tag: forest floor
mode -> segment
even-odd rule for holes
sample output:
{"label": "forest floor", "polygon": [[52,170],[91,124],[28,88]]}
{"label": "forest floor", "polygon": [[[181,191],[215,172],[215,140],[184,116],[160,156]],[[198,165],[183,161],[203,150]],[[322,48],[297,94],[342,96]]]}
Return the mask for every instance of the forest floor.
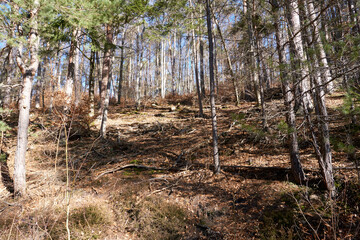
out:
{"label": "forest floor", "polygon": [[[322,185],[317,162],[309,139],[304,130],[302,119],[299,117],[299,131],[302,163],[310,180],[306,186],[298,186],[292,182],[286,139],[287,130],[284,126],[283,104],[279,99],[267,102],[269,127],[267,133],[260,129],[260,111],[253,103],[245,102],[237,107],[226,104],[218,106],[218,117],[220,156],[222,172],[216,176],[212,172],[212,156],[210,108],[205,108],[206,119],[197,117],[197,108],[180,104],[175,110],[168,105],[150,105],[139,112],[130,107],[110,106],[107,139],[98,138],[99,121],[97,120],[85,131],[76,125],[77,119],[73,120],[68,145],[63,133],[58,134],[61,124],[54,124],[54,117],[34,111],[31,118],[29,145],[27,156],[27,181],[28,195],[20,199],[11,197],[9,179],[11,175],[16,144],[16,116],[7,120],[13,123],[13,128],[5,139],[10,174],[6,174],[6,164],[2,163],[2,182],[0,186],[0,239],[66,239],[66,210],[69,203],[69,227],[72,239],[324,239],[338,237],[342,239],[359,239],[359,210],[360,194],[358,189],[356,171],[348,169],[354,166],[342,151],[334,151],[333,159],[339,194],[337,201],[330,201]],[[342,103],[341,97],[335,96],[329,100],[331,114],[331,134],[340,139],[345,139],[343,120],[337,109]],[[69,202],[66,194],[67,186],[66,155],[69,163]]]}

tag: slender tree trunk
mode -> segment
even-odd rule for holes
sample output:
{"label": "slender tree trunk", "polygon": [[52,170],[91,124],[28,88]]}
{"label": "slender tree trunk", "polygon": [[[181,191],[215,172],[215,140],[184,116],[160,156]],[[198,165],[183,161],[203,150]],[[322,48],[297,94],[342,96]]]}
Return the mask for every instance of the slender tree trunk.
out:
{"label": "slender tree trunk", "polygon": [[77,58],[78,60],[77,54],[78,56],[77,45],[79,32],[77,28],[74,28],[72,35],[71,45],[70,47],[68,61],[68,70],[66,82],[65,86],[66,100],[66,110],[69,110],[70,105],[72,100],[72,96],[74,87],[74,82],[76,82],[76,74],[78,65],[76,63]]}
{"label": "slender tree trunk", "polygon": [[[59,86],[58,83],[59,76],[61,76],[60,70],[61,64],[61,56],[58,60],[59,54],[59,52],[57,52],[55,57],[54,59],[56,62],[54,68],[55,73],[51,76],[50,86],[51,90],[50,100],[49,107],[49,113],[52,114],[53,108],[53,104],[55,92]],[[52,62],[51,66],[53,64]]]}
{"label": "slender tree trunk", "polygon": [[185,94],[185,89],[186,89],[185,85],[186,83],[185,79],[182,79],[183,74],[183,61],[182,54],[183,56],[182,48],[181,43],[182,45],[182,34],[180,34],[180,36],[178,38],[178,53],[179,58],[178,63],[178,83],[179,85],[178,90],[179,94]]}
{"label": "slender tree trunk", "polygon": [[[101,96],[101,92],[102,88],[101,84],[102,78],[101,72],[102,72],[101,66],[100,55],[99,57],[100,53],[101,52],[97,51],[95,53],[95,60],[96,72],[96,76],[97,80],[95,82],[95,91],[99,92],[98,93],[98,96]],[[100,109],[101,111],[101,108]]]}
{"label": "slender tree trunk", "polygon": [[209,52],[209,65],[210,73],[209,71],[210,79],[210,99],[211,109],[212,125],[213,147],[214,172],[216,174],[220,173],[220,165],[219,156],[218,145],[217,124],[217,120],[215,102],[215,90],[214,69],[214,64],[213,47],[212,32],[211,21],[210,4],[210,0],[206,0],[206,4],[207,26],[208,30]]}
{"label": "slender tree trunk", "polygon": [[218,30],[219,35],[223,46],[226,57],[227,64],[229,68],[230,72],[231,79],[233,86],[235,95],[236,103],[238,106],[240,103],[240,98],[238,86],[237,86],[235,73],[234,73],[232,64],[224,38],[219,24],[214,13],[211,8],[213,18]]}
{"label": "slender tree trunk", "polygon": [[174,95],[176,91],[176,75],[175,71],[176,65],[176,57],[175,59],[176,51],[176,33],[175,31],[172,43],[171,44],[171,39],[169,42],[169,49],[171,58],[171,62],[172,82],[172,94]]}
{"label": "slender tree trunk", "polygon": [[[80,60],[80,51],[79,49],[81,45],[81,42],[79,38],[78,41],[79,39],[79,42],[75,50],[74,63],[74,71],[75,69],[74,77],[75,75],[74,82],[74,91],[75,95],[74,97],[75,101],[74,102],[76,108],[80,103],[81,99],[81,95],[82,75],[80,67],[79,58]],[[78,30],[78,39],[80,34],[80,30]]]}
{"label": "slender tree trunk", "polygon": [[127,91],[126,99],[128,99],[129,95],[129,92],[132,81],[133,76],[132,73],[132,56],[130,56],[128,66],[128,79],[127,84],[128,82]]}
{"label": "slender tree trunk", "polygon": [[297,0],[286,1],[287,6],[286,8],[290,17],[289,21],[292,34],[291,39],[292,37],[296,53],[296,57],[300,62],[300,69],[294,71],[300,71],[301,78],[299,82],[302,98],[303,105],[310,113],[313,109],[313,105],[311,97],[310,86],[309,68],[307,64],[307,61],[303,46],[301,28],[300,20],[299,11]]}
{"label": "slender tree trunk", "polygon": [[101,121],[100,134],[101,138],[106,136],[106,132],[107,116],[109,104],[109,97],[110,85],[109,76],[111,65],[112,52],[113,36],[113,32],[112,28],[108,23],[106,26],[106,39],[104,56],[102,73],[101,90]]}
{"label": "slender tree trunk", "polygon": [[35,107],[36,109],[40,109],[41,105],[40,104],[40,99],[42,80],[42,69],[41,62],[39,62],[39,66],[38,67],[36,83],[35,88]]}
{"label": "slender tree trunk", "polygon": [[199,37],[199,41],[200,55],[200,76],[201,94],[202,98],[205,98],[206,94],[205,89],[205,84],[204,67],[204,45],[203,41],[201,37]]}
{"label": "slender tree trunk", "polygon": [[118,104],[122,103],[121,102],[121,100],[122,94],[121,96],[122,91],[123,77],[124,59],[125,46],[126,30],[127,29],[124,29],[122,36],[121,44],[120,57],[120,68],[118,84]]}
{"label": "slender tree trunk", "polygon": [[294,109],[295,106],[294,95],[289,83],[288,74],[286,67],[286,53],[284,48],[284,44],[282,39],[284,39],[281,35],[278,23],[279,23],[279,19],[278,14],[279,8],[277,0],[271,0],[272,6],[274,23],[276,34],[277,51],[279,57],[280,77],[282,85],[285,103],[287,110],[286,117],[289,130],[288,133],[289,144],[290,158],[292,173],[296,182],[299,184],[305,184],[306,178],[300,159],[299,149],[297,135],[296,121],[296,117]]}
{"label": "slender tree trunk", "polygon": [[33,8],[30,12],[30,31],[28,36],[30,63],[27,67],[25,65],[22,58],[22,46],[19,47],[17,55],[17,64],[22,74],[23,80],[23,86],[21,90],[19,105],[19,119],[18,123],[17,146],[15,155],[14,170],[14,189],[15,195],[19,195],[21,196],[26,194],[26,173],[25,162],[28,139],[29,114],[30,110],[30,102],[32,86],[32,82],[38,67],[39,62],[38,58],[39,44],[37,15],[39,5],[39,1],[35,0],[33,3]]}
{"label": "slender tree trunk", "polygon": [[156,89],[155,90],[156,96],[161,95],[161,43],[155,43],[155,47],[156,61],[155,77],[155,81]]}
{"label": "slender tree trunk", "polygon": [[[197,58],[196,41],[194,25],[194,19],[193,12],[191,12],[192,33],[192,39],[193,45],[192,43],[193,49],[193,58],[192,65],[194,66],[196,87],[197,91],[198,100],[199,108],[199,116],[202,117],[203,117],[203,110],[201,93],[199,79],[199,75]],[[192,6],[192,0],[190,0],[190,6]]]}
{"label": "slender tree trunk", "polygon": [[4,66],[5,74],[5,85],[7,86],[4,91],[3,94],[3,106],[6,107],[4,108],[9,107],[11,100],[11,88],[12,80],[14,76],[14,71],[15,69],[13,59],[13,49],[11,46],[7,45],[8,49],[8,54],[6,58],[4,63],[5,67]]}
{"label": "slender tree trunk", "polygon": [[91,51],[90,59],[89,68],[90,66],[89,75],[89,99],[90,111],[89,116],[92,117],[94,116],[95,112],[94,96],[95,92],[95,81],[94,77],[95,63],[95,53],[92,49]]}
{"label": "slender tree trunk", "polygon": [[323,70],[321,71],[323,77],[324,83],[328,92],[331,93],[334,91],[334,85],[332,80],[331,74],[328,63],[327,58],[321,38],[320,33],[320,24],[318,20],[317,21],[316,10],[314,7],[312,0],[307,0],[307,4],[309,15],[310,20],[313,24],[314,30],[314,39],[316,43],[319,61]]}
{"label": "slender tree trunk", "polygon": [[47,72],[49,65],[48,67],[49,62],[47,57],[44,57],[43,64],[43,69],[41,79],[42,77],[41,92],[41,99],[43,111],[45,111],[45,89],[47,84],[46,77]]}
{"label": "slender tree trunk", "polygon": [[316,97],[315,106],[319,129],[320,141],[321,146],[319,147],[315,138],[314,127],[312,126],[310,116],[307,116],[311,130],[313,138],[314,145],[318,160],[320,168],[322,174],[327,188],[330,192],[333,197],[335,196],[336,192],[334,179],[333,175],[332,158],[331,148],[330,144],[329,125],[329,120],[326,106],[325,101],[325,89],[322,85],[320,67],[316,58],[315,58],[314,62],[315,68],[314,72],[315,76],[314,77],[315,93]]}
{"label": "slender tree trunk", "polygon": [[143,38],[143,34],[145,29],[144,26],[142,30],[140,30],[140,25],[138,28],[138,33],[136,41],[137,54],[137,58],[136,79],[136,85],[135,87],[136,91],[135,96],[136,94],[136,100],[135,98],[136,104],[136,109],[139,110],[140,110],[141,100],[141,81],[140,81],[143,76],[142,77],[143,69],[143,44],[142,46]]}
{"label": "slender tree trunk", "polygon": [[260,81],[258,66],[257,62],[256,49],[257,49],[256,44],[255,27],[253,23],[253,18],[254,4],[251,4],[250,0],[248,0],[243,4],[247,6],[244,10],[244,13],[247,18],[248,26],[249,46],[250,46],[249,53],[249,58],[250,68],[252,72],[250,74],[253,86],[254,86],[254,92],[256,100],[257,105],[261,105],[261,96]]}
{"label": "slender tree trunk", "polygon": [[161,98],[165,98],[166,90],[166,85],[165,68],[165,46],[164,40],[161,40]]}

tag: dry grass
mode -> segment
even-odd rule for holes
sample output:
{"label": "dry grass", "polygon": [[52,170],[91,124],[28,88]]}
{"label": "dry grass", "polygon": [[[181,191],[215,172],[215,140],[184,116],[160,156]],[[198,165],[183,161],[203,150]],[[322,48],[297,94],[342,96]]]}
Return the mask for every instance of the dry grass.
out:
{"label": "dry grass", "polygon": [[[307,189],[290,183],[289,161],[283,133],[279,127],[279,120],[283,120],[284,116],[275,114],[281,111],[282,102],[278,101],[267,102],[269,117],[269,133],[259,131],[258,112],[253,103],[243,103],[239,108],[223,103],[218,109],[219,132],[224,134],[220,139],[221,165],[237,165],[242,167],[225,169],[222,175],[213,176],[211,169],[211,144],[206,142],[211,138],[211,119],[196,118],[197,111],[195,107],[182,105],[175,111],[168,111],[169,105],[146,106],[144,110],[137,112],[132,107],[112,106],[110,110],[107,140],[97,139],[98,119],[89,125],[86,134],[80,134],[69,142],[70,175],[71,179],[70,228],[73,239],[287,239],[296,238],[297,231],[303,231],[302,239],[311,239],[311,232],[299,212],[299,206],[308,209],[312,207],[305,200],[306,194],[296,194],[311,190],[310,194],[321,200],[312,201],[312,206],[324,213],[322,217],[328,223],[327,211],[321,211],[326,204],[325,192],[318,183],[317,163],[305,132],[300,128],[301,155],[309,177],[314,180]],[[56,172],[55,162],[60,125],[59,116],[51,117],[38,112],[32,115],[27,159],[28,196],[22,199],[14,199],[4,186],[0,185],[0,239],[65,239],[66,199],[64,136],[60,135],[59,148]],[[344,223],[344,232],[349,230],[349,225],[352,220],[352,236],[356,235],[356,202],[349,200],[357,198],[356,185],[346,185],[345,180],[353,179],[356,173],[348,171],[336,173],[343,181],[338,181],[346,198],[339,198],[338,215]],[[104,172],[127,164],[140,164],[165,168],[176,167],[182,171],[163,171],[128,169],[95,178]],[[9,154],[9,169],[12,170],[15,150],[15,130],[7,138],[6,150]],[[348,166],[353,163],[346,162],[344,152],[334,152],[334,166]],[[243,116],[241,124],[232,125],[234,115]],[[309,211],[307,216],[315,226],[319,220]],[[334,120],[331,125],[334,132],[340,130],[339,122]],[[175,96],[166,99],[175,105],[182,99]],[[80,125],[91,120],[83,118],[76,118]],[[329,232],[322,221],[322,234]],[[86,115],[86,107],[76,115]],[[355,206],[349,210],[344,206],[350,203]],[[294,199],[298,200],[300,204],[294,204]],[[209,107],[204,110],[209,115]]]}

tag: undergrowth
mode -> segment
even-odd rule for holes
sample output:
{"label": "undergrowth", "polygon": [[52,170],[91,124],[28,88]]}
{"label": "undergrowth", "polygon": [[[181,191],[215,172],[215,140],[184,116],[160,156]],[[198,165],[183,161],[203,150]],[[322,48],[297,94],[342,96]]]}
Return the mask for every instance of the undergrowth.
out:
{"label": "undergrowth", "polygon": [[340,182],[338,189],[338,197],[334,200],[330,199],[327,193],[318,189],[314,189],[309,187],[303,188],[299,191],[290,192],[282,194],[279,199],[275,201],[273,205],[265,208],[262,216],[259,234],[261,239],[280,239],[284,240],[289,239],[358,239],[360,236],[360,220],[359,215],[360,189],[358,184],[354,182]]}
{"label": "undergrowth", "polygon": [[136,234],[139,239],[180,239],[185,233],[186,227],[189,223],[187,212],[177,205],[173,203],[170,203],[159,197],[151,195],[143,198],[139,198],[138,192],[143,192],[142,186],[137,185],[113,196],[114,205],[118,214],[119,218],[122,218],[122,221],[127,223],[125,229],[130,232]]}

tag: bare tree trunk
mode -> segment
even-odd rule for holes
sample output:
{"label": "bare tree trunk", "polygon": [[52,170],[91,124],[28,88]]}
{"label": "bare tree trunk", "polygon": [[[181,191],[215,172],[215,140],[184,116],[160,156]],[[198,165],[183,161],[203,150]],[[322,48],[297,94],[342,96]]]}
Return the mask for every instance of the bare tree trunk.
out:
{"label": "bare tree trunk", "polygon": [[206,0],[206,4],[207,26],[208,30],[209,52],[209,65],[210,73],[209,71],[210,79],[210,99],[211,109],[212,125],[213,147],[214,172],[216,174],[220,173],[220,165],[219,156],[218,145],[217,124],[217,120],[215,102],[215,89],[214,68],[213,43],[212,36],[211,18],[210,7],[210,0]]}
{"label": "bare tree trunk", "polygon": [[161,98],[165,98],[166,90],[166,84],[165,61],[165,44],[164,40],[161,40]]}
{"label": "bare tree trunk", "polygon": [[54,64],[52,59],[50,65],[52,66],[53,64],[55,65],[54,68],[55,73],[51,75],[50,86],[51,91],[50,95],[49,112],[51,115],[53,110],[53,105],[54,97],[57,85],[57,82],[59,78],[60,74],[61,60],[61,56],[58,60],[59,54],[59,52],[57,52],[55,57],[54,58],[54,59],[56,63]]}
{"label": "bare tree trunk", "polygon": [[95,92],[94,86],[95,84],[94,74],[95,66],[95,53],[92,49],[91,51],[90,60],[89,66],[90,64],[89,77],[89,99],[90,111],[89,116],[92,117],[94,116],[95,112],[94,96]]}
{"label": "bare tree trunk", "polygon": [[325,89],[322,85],[320,67],[317,60],[315,56],[314,63],[314,75],[315,73],[314,80],[316,100],[315,103],[316,115],[318,122],[319,129],[320,141],[321,146],[318,145],[315,134],[314,129],[308,112],[307,114],[307,118],[310,129],[313,139],[315,150],[318,160],[321,172],[325,182],[327,188],[330,192],[332,197],[334,197],[336,193],[335,184],[333,175],[332,158],[331,148],[330,143],[329,126],[329,122],[327,110],[325,102]]}
{"label": "bare tree trunk", "polygon": [[155,43],[155,49],[156,59],[155,66],[156,64],[155,71],[155,83],[156,87],[155,92],[157,97],[160,93],[161,95],[161,43]]}
{"label": "bare tree trunk", "polygon": [[33,3],[33,8],[30,12],[30,31],[28,36],[30,63],[30,65],[26,66],[25,65],[22,58],[22,46],[19,47],[17,55],[17,64],[23,76],[23,85],[20,96],[19,107],[19,119],[18,123],[17,146],[15,155],[14,170],[14,189],[15,195],[19,195],[21,196],[26,194],[26,173],[25,162],[28,139],[29,114],[30,110],[30,102],[32,86],[32,82],[39,64],[38,56],[39,44],[37,15],[39,5],[39,1],[35,0]]}
{"label": "bare tree trunk", "polygon": [[289,21],[292,34],[291,38],[293,39],[297,59],[300,61],[300,69],[297,70],[300,71],[301,78],[299,82],[302,98],[303,103],[305,108],[310,112],[313,110],[313,105],[310,92],[310,85],[309,68],[306,62],[307,61],[303,46],[300,21],[299,10],[297,0],[289,0],[291,1],[286,1],[288,14],[290,17]]}
{"label": "bare tree trunk", "polygon": [[204,45],[202,38],[203,37],[199,37],[199,41],[200,55],[200,78],[201,94],[202,98],[205,98],[206,94],[205,89],[205,85],[204,68],[204,49],[203,45]]}
{"label": "bare tree trunk", "polygon": [[141,100],[141,83],[140,79],[142,78],[143,68],[143,60],[142,62],[143,54],[143,46],[142,48],[143,35],[145,28],[144,26],[141,31],[140,26],[138,26],[138,33],[136,41],[136,53],[137,57],[136,68],[136,85],[135,87],[136,91],[135,96],[136,94],[136,100],[135,98],[136,104],[136,110],[140,110]]}
{"label": "bare tree trunk", "polygon": [[41,90],[42,74],[42,69],[41,62],[39,62],[39,66],[38,67],[36,83],[35,88],[35,107],[36,109],[40,109],[40,96]]}
{"label": "bare tree trunk", "polygon": [[169,44],[169,49],[171,58],[171,62],[172,86],[172,94],[175,94],[176,90],[176,75],[175,71],[176,65],[176,57],[175,59],[176,51],[176,31],[175,31],[172,43],[170,37]]}
{"label": "bare tree trunk", "polygon": [[236,103],[238,106],[240,103],[240,99],[239,90],[236,81],[235,73],[234,73],[232,64],[227,48],[220,26],[213,11],[211,9],[214,21],[217,27],[220,38],[223,46],[226,57],[226,59],[230,72],[231,79],[233,86],[235,95]]}
{"label": "bare tree trunk", "polygon": [[66,100],[66,108],[68,111],[72,100],[72,96],[74,87],[74,82],[76,82],[76,74],[78,65],[75,63],[78,58],[76,55],[78,55],[77,46],[79,32],[77,28],[74,28],[72,35],[71,45],[70,48],[69,52],[68,69],[67,77],[65,87],[65,92],[67,97]]}
{"label": "bare tree trunk", "polygon": [[43,68],[42,75],[41,79],[42,77],[41,92],[41,97],[42,107],[45,112],[46,107],[45,109],[45,90],[47,83],[46,79],[47,69],[49,66],[48,67],[49,62],[47,57],[45,57],[43,61]]}
{"label": "bare tree trunk", "polygon": [[[78,40],[78,43],[75,50],[74,63],[74,71],[75,69],[74,77],[75,75],[74,82],[74,87],[75,99],[74,103],[76,108],[79,104],[81,100],[81,87],[82,83],[81,82],[82,80],[81,73],[82,75],[79,63],[80,55],[80,50],[79,50],[81,43],[80,39],[79,39]],[[80,32],[80,30],[78,30],[78,37],[79,38]]]}
{"label": "bare tree trunk", "polygon": [[[95,82],[95,93],[97,90],[98,96],[101,96],[101,92],[102,88],[101,84],[102,78],[102,74],[101,76],[102,71],[101,66],[100,53],[101,52],[97,51],[95,53],[95,60],[96,72],[96,76],[97,80]],[[101,110],[100,108],[99,110]]]}
{"label": "bare tree trunk", "polygon": [[107,116],[109,104],[109,97],[110,85],[109,76],[111,65],[112,50],[113,38],[113,31],[110,25],[108,23],[106,26],[106,39],[104,55],[102,74],[101,89],[101,121],[100,134],[101,138],[106,136],[106,132]]}
{"label": "bare tree trunk", "polygon": [[126,99],[128,99],[129,95],[130,85],[131,84],[133,75],[132,74],[132,56],[129,57],[128,68],[128,82],[127,80],[128,85],[127,90],[128,90],[126,95]]}
{"label": "bare tree trunk", "polygon": [[250,0],[246,0],[244,11],[244,13],[247,18],[248,25],[249,47],[250,45],[249,54],[249,60],[251,72],[250,73],[252,83],[254,87],[254,92],[256,100],[257,105],[261,105],[261,101],[260,82],[260,76],[259,78],[257,59],[256,52],[257,48],[256,44],[255,27],[253,24],[253,17],[254,5]]}
{"label": "bare tree trunk", "polygon": [[5,85],[7,86],[4,91],[3,93],[4,95],[2,101],[3,99],[3,106],[8,108],[11,100],[11,89],[10,85],[12,84],[12,80],[14,76],[14,71],[15,69],[13,59],[13,49],[11,46],[7,45],[8,49],[8,54],[6,58],[4,63],[5,77]]}
{"label": "bare tree trunk", "polygon": [[[185,88],[186,90],[185,83],[186,83],[185,79],[182,79],[183,73],[183,61],[182,54],[183,56],[182,48],[181,43],[182,45],[182,34],[180,34],[180,36],[178,38],[178,53],[179,58],[178,65],[178,83],[179,85],[178,90],[179,94],[185,94]],[[182,89],[182,93],[181,91]]]}
{"label": "bare tree trunk", "polygon": [[320,24],[318,20],[317,21],[316,10],[314,7],[312,0],[307,0],[307,4],[310,20],[313,24],[314,30],[314,39],[312,39],[316,42],[317,48],[319,61],[323,70],[321,71],[323,77],[324,83],[328,92],[331,93],[334,91],[334,85],[332,80],[331,74],[328,63],[327,58],[321,38],[320,33]]}
{"label": "bare tree trunk", "polygon": [[[195,32],[194,28],[193,26],[192,32],[193,50],[193,59],[192,64],[194,67],[195,75],[195,79],[197,92],[199,108],[199,116],[202,117],[203,117],[203,110],[201,93],[199,79],[199,75],[197,57],[196,43]],[[194,24],[193,21],[194,17],[192,11],[191,15],[191,19],[193,25]],[[192,1],[190,0],[190,5],[192,5]]]}
{"label": "bare tree trunk", "polygon": [[271,0],[274,22],[276,33],[277,52],[279,57],[280,77],[282,85],[285,103],[287,110],[286,116],[287,120],[288,127],[291,131],[288,131],[289,146],[291,167],[293,175],[295,180],[298,184],[302,184],[306,182],[306,178],[300,159],[299,148],[298,144],[296,122],[296,117],[294,109],[295,105],[294,97],[294,93],[293,93],[289,83],[288,74],[287,70],[285,66],[286,62],[286,54],[282,40],[284,39],[281,35],[278,23],[279,23],[279,19],[278,14],[279,8],[277,0]]}
{"label": "bare tree trunk", "polygon": [[125,59],[124,57],[125,45],[124,47],[126,35],[126,29],[124,29],[122,35],[121,43],[120,58],[120,68],[118,84],[118,104],[122,103],[121,102],[121,100],[122,94],[121,96],[122,91],[123,77],[124,59]]}

